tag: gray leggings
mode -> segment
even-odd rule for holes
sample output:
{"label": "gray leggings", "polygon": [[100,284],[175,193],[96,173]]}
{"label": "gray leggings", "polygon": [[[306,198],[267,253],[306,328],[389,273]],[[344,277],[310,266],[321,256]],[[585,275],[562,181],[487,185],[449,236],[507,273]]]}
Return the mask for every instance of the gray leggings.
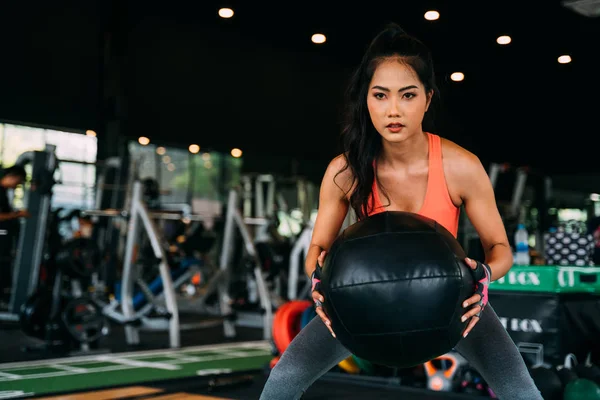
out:
{"label": "gray leggings", "polygon": [[[480,373],[499,399],[520,400],[543,400],[540,392],[537,388],[516,346],[500,322],[492,307],[488,304],[479,321],[467,337],[460,341],[455,350],[459,353]],[[262,400],[288,400],[299,399],[308,388],[319,378],[340,362],[351,355],[330,333],[317,315],[311,322],[306,325],[290,344],[270,373],[260,398]]]}

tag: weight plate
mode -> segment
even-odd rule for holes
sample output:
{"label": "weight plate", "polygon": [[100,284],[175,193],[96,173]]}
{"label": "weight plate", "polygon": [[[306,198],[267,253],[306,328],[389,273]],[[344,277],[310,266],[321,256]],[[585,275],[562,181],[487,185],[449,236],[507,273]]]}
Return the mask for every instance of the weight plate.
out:
{"label": "weight plate", "polygon": [[106,320],[100,308],[85,296],[73,299],[66,304],[61,315],[62,320],[65,327],[74,340],[80,343],[89,343],[95,341],[104,335],[104,329],[106,325]]}

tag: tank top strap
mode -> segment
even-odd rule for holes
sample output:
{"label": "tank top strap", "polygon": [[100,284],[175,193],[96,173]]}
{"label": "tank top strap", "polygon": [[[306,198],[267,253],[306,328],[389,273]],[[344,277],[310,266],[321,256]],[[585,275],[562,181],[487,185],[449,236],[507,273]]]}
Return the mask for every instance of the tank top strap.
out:
{"label": "tank top strap", "polygon": [[428,133],[429,139],[429,167],[427,189],[426,197],[422,209],[418,213],[436,220],[443,225],[456,236],[458,227],[458,218],[459,210],[454,205],[450,197],[444,171],[441,138],[437,135]]}

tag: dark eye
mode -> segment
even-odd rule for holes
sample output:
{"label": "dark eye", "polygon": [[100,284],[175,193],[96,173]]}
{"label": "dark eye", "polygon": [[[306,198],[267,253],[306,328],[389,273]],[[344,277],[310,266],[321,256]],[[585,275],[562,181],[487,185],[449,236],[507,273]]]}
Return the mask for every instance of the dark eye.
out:
{"label": "dark eye", "polygon": [[405,93],[404,96],[405,97],[409,99],[413,98],[417,95],[413,93]]}
{"label": "dark eye", "polygon": [[375,92],[374,97],[378,99],[383,99],[385,97],[384,93],[376,93]]}

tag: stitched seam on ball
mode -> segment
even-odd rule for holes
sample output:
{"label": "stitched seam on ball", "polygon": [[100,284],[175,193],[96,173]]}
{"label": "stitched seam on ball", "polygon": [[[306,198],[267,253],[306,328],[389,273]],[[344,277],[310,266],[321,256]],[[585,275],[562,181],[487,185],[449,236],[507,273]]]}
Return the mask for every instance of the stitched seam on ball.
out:
{"label": "stitched seam on ball", "polygon": [[[334,254],[333,253],[333,258],[331,261],[330,266],[334,266],[335,264],[334,262],[337,255],[340,249],[344,246],[346,242],[344,242],[341,247],[340,245]],[[337,308],[334,301],[333,302],[331,298],[329,300],[325,299],[325,301],[329,301],[336,315],[339,315]],[[350,331],[344,322],[338,320],[346,332],[350,332]],[[330,292],[334,290],[334,288],[329,287]]]}
{"label": "stitched seam on ball", "polygon": [[417,233],[422,234],[434,235],[438,235],[438,232],[422,231],[410,231],[408,232],[386,232],[376,233],[371,235],[363,236],[352,239],[348,239],[344,240],[344,244],[349,243],[356,240],[361,240],[377,236],[392,235],[403,235],[408,234],[412,235]]}
{"label": "stitched seam on ball", "polygon": [[402,281],[415,280],[433,279],[444,278],[458,278],[462,275],[440,275],[438,276],[425,277],[413,278],[402,278],[383,280],[371,281],[362,283],[358,283],[350,284],[342,286],[336,286],[330,287],[330,290],[338,290],[350,287],[357,286],[374,284],[383,283],[389,283]]}
{"label": "stitched seam on ball", "polygon": [[[460,267],[458,268],[460,280],[460,293],[462,293],[462,289],[464,288],[464,280],[463,276],[464,276],[462,269]],[[459,312],[455,307],[455,311],[450,318],[449,324],[450,323],[458,317]],[[445,240],[443,240],[444,245],[449,249],[452,254],[454,254],[453,250]],[[441,224],[439,224],[436,220],[435,223],[436,227]],[[459,258],[455,256],[455,262]],[[463,262],[462,260],[458,260],[458,262]],[[462,310],[461,308],[458,308],[458,310]],[[469,268],[471,267],[467,266],[465,267]]]}
{"label": "stitched seam on ball", "polygon": [[400,335],[404,334],[408,334],[418,332],[424,332],[437,330],[442,329],[447,329],[447,326],[441,325],[442,326],[420,329],[408,330],[396,331],[380,333],[352,333],[352,335],[357,336],[380,336],[400,334]]}

